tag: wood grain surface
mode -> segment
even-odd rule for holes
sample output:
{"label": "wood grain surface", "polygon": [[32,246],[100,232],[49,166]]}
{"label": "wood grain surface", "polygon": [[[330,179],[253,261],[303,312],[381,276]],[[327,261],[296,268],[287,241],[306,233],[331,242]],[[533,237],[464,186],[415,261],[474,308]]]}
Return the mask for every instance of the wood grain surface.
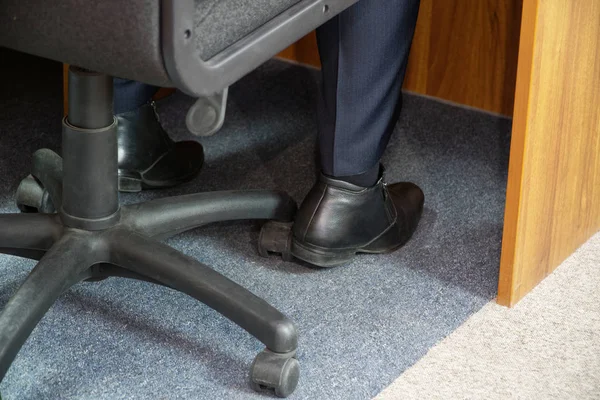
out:
{"label": "wood grain surface", "polygon": [[600,228],[600,1],[580,0],[525,0],[524,5],[510,162],[498,298],[500,304],[512,306]]}

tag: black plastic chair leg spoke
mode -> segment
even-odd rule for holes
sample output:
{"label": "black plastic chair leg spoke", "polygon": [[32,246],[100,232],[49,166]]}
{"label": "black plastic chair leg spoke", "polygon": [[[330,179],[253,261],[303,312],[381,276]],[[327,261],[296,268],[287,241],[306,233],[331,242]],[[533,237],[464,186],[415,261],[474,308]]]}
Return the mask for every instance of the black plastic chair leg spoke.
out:
{"label": "black plastic chair leg spoke", "polygon": [[296,211],[296,204],[287,194],[277,191],[260,191],[229,191],[200,193],[156,200],[123,208],[123,219],[125,224],[130,226],[134,230],[145,236],[163,239],[194,228],[214,222],[247,219],[269,219],[288,222],[292,220]]}
{"label": "black plastic chair leg spoke", "polygon": [[201,263],[159,242],[126,232],[112,231],[109,239],[112,251],[112,263],[146,276],[187,294],[206,304],[239,325],[262,342],[272,351],[282,353],[295,351],[297,346],[297,332],[294,324],[276,309],[244,288]]}
{"label": "black plastic chair leg spoke", "polygon": [[71,235],[66,235],[57,242],[46,254],[28,276],[21,286],[8,302],[0,314],[0,382],[16,355],[32,331],[44,315],[60,295],[64,291],[77,282],[81,271],[88,267],[93,254],[87,246],[81,246],[81,241]]}
{"label": "black plastic chair leg spoke", "polygon": [[113,277],[124,278],[142,281],[169,287],[163,283],[146,276],[118,266],[109,264],[98,264],[83,273],[81,280],[98,281]]}
{"label": "black plastic chair leg spoke", "polygon": [[56,215],[42,214],[0,214],[0,253],[4,253],[16,255],[29,258],[38,258],[40,257],[34,256],[47,250],[56,242],[62,233],[63,229]]}

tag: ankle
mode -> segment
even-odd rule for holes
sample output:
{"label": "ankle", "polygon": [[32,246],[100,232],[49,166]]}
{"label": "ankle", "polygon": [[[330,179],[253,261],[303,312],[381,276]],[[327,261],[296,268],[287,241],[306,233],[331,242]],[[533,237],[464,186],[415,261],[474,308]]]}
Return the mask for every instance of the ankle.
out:
{"label": "ankle", "polygon": [[358,186],[367,188],[375,185],[379,179],[381,175],[381,167],[379,163],[366,171],[359,174],[346,176],[336,176],[332,178],[344,181],[352,184]]}

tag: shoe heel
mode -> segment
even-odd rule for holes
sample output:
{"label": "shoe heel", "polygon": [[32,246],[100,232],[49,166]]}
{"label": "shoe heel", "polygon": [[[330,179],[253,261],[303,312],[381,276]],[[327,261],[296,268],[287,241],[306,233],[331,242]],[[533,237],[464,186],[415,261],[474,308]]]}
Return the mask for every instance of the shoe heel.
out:
{"label": "shoe heel", "polygon": [[293,238],[291,245],[291,253],[294,257],[316,266],[327,268],[339,266],[349,263],[356,255],[356,250],[335,250],[319,248],[317,247],[302,243]]}
{"label": "shoe heel", "polygon": [[396,222],[394,225],[393,225],[379,237],[368,245],[362,248],[359,252],[366,253],[384,253],[392,251],[402,246],[410,239],[412,232],[410,232],[403,237],[398,226]]}

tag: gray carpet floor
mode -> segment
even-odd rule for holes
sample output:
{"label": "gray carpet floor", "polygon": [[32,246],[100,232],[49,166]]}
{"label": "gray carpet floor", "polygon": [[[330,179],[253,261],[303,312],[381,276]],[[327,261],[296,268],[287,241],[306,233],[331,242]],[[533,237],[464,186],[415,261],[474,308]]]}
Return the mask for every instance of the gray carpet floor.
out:
{"label": "gray carpet floor", "polygon": [[[269,301],[297,323],[301,332],[298,358],[303,372],[294,399],[370,399],[495,296],[499,259],[511,121],[406,94],[403,112],[385,157],[388,181],[410,180],[420,185],[426,194],[426,206],[420,227],[412,240],[400,251],[382,256],[361,256],[348,266],[324,270],[286,262],[276,257],[261,259],[256,250],[260,224],[256,222],[219,223],[171,238],[167,243],[205,263]],[[166,288],[124,279],[112,279],[97,283],[80,284],[64,294],[36,328],[0,385],[3,399],[260,399],[246,383],[249,366],[262,345],[240,328],[202,304]],[[314,180],[316,71],[273,60],[231,87],[227,120],[220,134],[201,139],[206,151],[206,164],[198,179],[175,189],[120,196],[123,203],[207,190],[265,188],[283,188],[300,202]],[[1,50],[3,90],[0,96],[0,212],[16,212],[13,199],[19,180],[28,173],[31,153],[42,146],[60,150],[60,120],[62,113],[61,68],[58,64]],[[179,93],[158,103],[164,126],[178,139],[189,138],[183,116],[194,100]],[[0,255],[0,308],[34,265],[32,261]]]}

